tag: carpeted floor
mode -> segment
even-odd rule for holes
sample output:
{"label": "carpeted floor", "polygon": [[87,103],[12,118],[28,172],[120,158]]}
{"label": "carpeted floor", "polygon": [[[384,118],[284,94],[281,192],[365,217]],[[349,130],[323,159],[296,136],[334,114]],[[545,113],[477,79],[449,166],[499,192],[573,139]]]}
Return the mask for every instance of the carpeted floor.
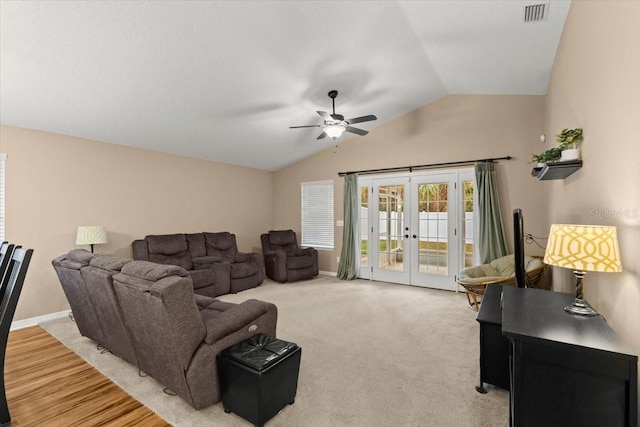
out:
{"label": "carpeted floor", "polygon": [[[253,298],[275,303],[279,308],[278,337],[298,344],[303,349],[296,403],[285,408],[269,422],[271,426],[508,426],[508,392],[488,386],[489,393],[482,395],[475,391],[479,376],[479,330],[474,311],[468,308],[465,294],[361,280],[341,281],[329,276],[320,276],[314,280],[280,285],[267,279],[262,286],[238,294],[219,297],[223,301],[238,302]],[[179,398],[163,394],[161,385],[151,378],[138,376],[138,369],[109,353],[100,353],[93,342],[79,335],[74,323],[68,319],[60,319],[40,325],[140,401],[175,426],[247,426],[251,424],[233,414],[225,414],[221,403],[197,412]]]}

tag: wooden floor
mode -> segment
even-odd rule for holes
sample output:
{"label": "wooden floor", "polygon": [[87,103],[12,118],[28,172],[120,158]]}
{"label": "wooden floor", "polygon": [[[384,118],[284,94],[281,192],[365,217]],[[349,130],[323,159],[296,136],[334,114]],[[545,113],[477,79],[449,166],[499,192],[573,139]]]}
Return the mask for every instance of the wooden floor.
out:
{"label": "wooden floor", "polygon": [[45,331],[38,326],[10,332],[5,364],[5,388],[13,427],[34,426],[168,426],[170,425],[140,403]]}

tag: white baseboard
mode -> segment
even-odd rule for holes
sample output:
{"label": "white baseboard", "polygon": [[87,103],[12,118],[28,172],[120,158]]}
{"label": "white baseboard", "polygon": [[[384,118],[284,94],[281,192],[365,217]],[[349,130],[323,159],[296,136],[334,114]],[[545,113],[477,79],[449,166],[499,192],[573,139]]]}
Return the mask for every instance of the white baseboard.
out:
{"label": "white baseboard", "polygon": [[71,310],[66,310],[61,312],[51,313],[46,315],[34,317],[17,321],[12,322],[10,329],[11,331],[28,327],[37,325],[40,323],[68,316]]}
{"label": "white baseboard", "polygon": [[337,272],[321,271],[319,271],[319,274],[324,275],[332,276],[336,277],[337,276]]}

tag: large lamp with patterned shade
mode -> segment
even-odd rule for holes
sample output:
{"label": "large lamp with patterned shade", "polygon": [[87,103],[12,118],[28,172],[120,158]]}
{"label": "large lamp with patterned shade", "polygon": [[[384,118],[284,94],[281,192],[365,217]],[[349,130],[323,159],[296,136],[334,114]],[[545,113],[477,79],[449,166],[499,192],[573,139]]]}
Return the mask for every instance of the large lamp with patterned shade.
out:
{"label": "large lamp with patterned shade", "polygon": [[576,277],[576,296],[573,304],[565,307],[566,312],[588,316],[597,314],[583,299],[583,279],[587,271],[602,272],[622,272],[622,267],[620,258],[616,227],[611,226],[553,224],[550,229],[549,238],[544,257],[544,263],[565,268],[573,269]]}
{"label": "large lamp with patterned shade", "polygon": [[106,231],[104,226],[78,226],[77,232],[76,245],[90,245],[91,253],[93,253],[95,244],[107,244],[107,238]]}

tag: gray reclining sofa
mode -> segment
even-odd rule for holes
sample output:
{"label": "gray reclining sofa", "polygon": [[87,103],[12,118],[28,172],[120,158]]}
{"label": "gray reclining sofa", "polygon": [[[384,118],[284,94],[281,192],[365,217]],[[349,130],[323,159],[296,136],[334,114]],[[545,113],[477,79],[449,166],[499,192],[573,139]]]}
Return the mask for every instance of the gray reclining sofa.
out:
{"label": "gray reclining sofa", "polygon": [[219,232],[215,233],[206,232],[202,233],[158,235],[149,235],[143,239],[132,241],[133,259],[180,266],[188,271],[192,279],[195,293],[213,297],[230,293],[235,293],[258,286],[263,282],[263,274],[264,266],[262,257],[256,253],[242,253],[238,251],[235,235],[227,232]]}
{"label": "gray reclining sofa", "polygon": [[220,351],[258,333],[276,336],[277,308],[274,304],[256,300],[248,300],[240,304],[229,303],[194,293],[191,275],[181,267],[142,261],[125,260],[110,255],[92,254],[84,250],[74,250],[52,261],[68,300],[80,333],[120,357],[135,365],[181,397],[197,410],[220,401],[220,394],[216,358]]}

